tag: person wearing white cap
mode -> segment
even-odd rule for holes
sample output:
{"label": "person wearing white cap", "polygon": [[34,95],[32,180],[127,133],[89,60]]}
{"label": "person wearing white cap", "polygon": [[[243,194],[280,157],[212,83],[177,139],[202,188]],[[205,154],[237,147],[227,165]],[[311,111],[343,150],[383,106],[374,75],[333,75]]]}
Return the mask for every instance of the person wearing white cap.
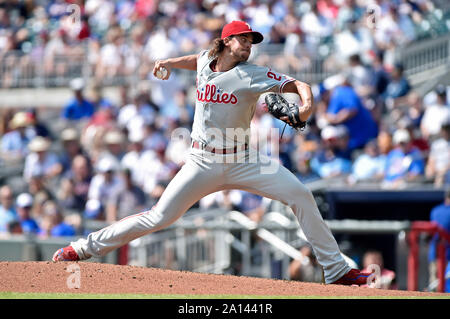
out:
{"label": "person wearing white cap", "polygon": [[384,186],[396,188],[404,186],[408,182],[412,182],[416,180],[424,174],[425,163],[421,153],[418,149],[411,144],[411,137],[409,131],[405,129],[397,129],[393,135],[393,143],[395,148],[388,153],[386,160],[386,165],[384,175]]}
{"label": "person wearing white cap", "polygon": [[145,159],[153,158],[155,155],[153,151],[144,149],[143,140],[144,142],[144,135],[143,130],[138,130],[129,133],[129,141],[131,142],[130,149],[123,157],[120,163],[122,167],[131,171],[132,178],[133,182],[142,187],[144,184],[144,176],[145,166],[149,164]]}
{"label": "person wearing white cap", "polygon": [[311,167],[314,172],[323,178],[330,178],[344,175],[350,173],[351,169],[351,165],[350,154],[348,150],[348,132],[345,126],[341,125],[337,126],[332,126],[330,125],[321,130],[321,135],[325,148],[317,153],[311,160]]}
{"label": "person wearing white cap", "polygon": [[31,153],[26,157],[25,162],[23,176],[27,182],[33,175],[38,174],[43,175],[48,178],[52,178],[58,175],[62,172],[62,166],[59,161],[58,157],[53,153],[49,151],[51,144],[49,140],[41,136],[37,136],[31,141],[29,145],[29,149]]}
{"label": "person wearing white cap", "polygon": [[28,193],[21,193],[16,200],[16,207],[19,220],[23,233],[35,233],[35,234],[39,233],[40,229],[38,225],[35,220],[31,216],[31,212],[33,204],[33,197]]}
{"label": "person wearing white cap", "polygon": [[83,92],[85,85],[84,80],[80,78],[74,78],[70,83],[70,87],[74,93],[74,97],[69,100],[64,106],[62,113],[62,117],[67,120],[79,120],[85,118],[91,118],[95,111],[94,105],[84,97]]}

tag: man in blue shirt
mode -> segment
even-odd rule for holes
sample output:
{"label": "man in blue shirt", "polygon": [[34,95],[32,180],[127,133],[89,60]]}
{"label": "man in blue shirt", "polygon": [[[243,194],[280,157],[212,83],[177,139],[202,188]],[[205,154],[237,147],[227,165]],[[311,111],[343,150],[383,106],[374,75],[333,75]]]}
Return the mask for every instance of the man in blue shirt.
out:
{"label": "man in blue shirt", "polygon": [[396,99],[407,95],[410,90],[410,86],[408,80],[403,74],[404,69],[401,64],[396,64],[391,74],[391,80],[387,86],[386,91],[386,97],[389,98]]}
{"label": "man in blue shirt", "polygon": [[341,124],[345,125],[349,133],[349,142],[348,146],[351,151],[357,149],[361,148],[370,140],[376,137],[378,133],[378,127],[370,112],[363,104],[360,98],[351,85],[350,75],[345,75],[344,78],[343,83],[335,88],[331,95],[329,103],[325,117],[329,124],[333,125],[337,125]]}
{"label": "man in blue shirt", "polygon": [[41,235],[55,237],[68,236],[72,236],[76,235],[76,231],[74,227],[64,222],[64,217],[62,213],[58,204],[52,201],[48,201],[44,207],[44,218],[46,222],[45,229],[41,230]]}
{"label": "man in blue shirt", "polygon": [[33,203],[33,199],[31,195],[27,193],[22,193],[17,197],[16,202],[17,212],[19,220],[23,233],[28,234],[33,233],[31,234],[36,234],[40,232],[40,228],[34,219],[30,215]]}
{"label": "man in blue shirt", "polygon": [[384,179],[386,186],[392,186],[394,187],[403,185],[407,182],[411,182],[415,180],[420,176],[424,174],[425,162],[419,149],[418,149],[411,144],[411,137],[408,131],[404,129],[399,129],[394,133],[393,142],[396,147],[387,154]]}
{"label": "man in blue shirt", "polygon": [[[430,216],[430,220],[437,223],[443,229],[450,233],[450,188],[446,189],[444,203],[437,206],[432,209]],[[428,258],[430,263],[430,275],[431,281],[434,281],[436,274],[436,263],[437,251],[436,253],[437,244],[439,240],[439,236],[435,235],[431,241],[429,249],[429,254]],[[450,244],[447,244],[446,255],[447,262],[450,260]],[[445,292],[450,292],[450,279],[446,279]],[[447,263],[445,274],[450,274],[450,263]]]}
{"label": "man in blue shirt", "polygon": [[62,113],[62,117],[68,120],[79,120],[85,118],[91,118],[95,111],[94,105],[85,98],[83,94],[84,82],[81,78],[77,78],[71,81],[70,85],[74,93],[74,97],[64,106]]}

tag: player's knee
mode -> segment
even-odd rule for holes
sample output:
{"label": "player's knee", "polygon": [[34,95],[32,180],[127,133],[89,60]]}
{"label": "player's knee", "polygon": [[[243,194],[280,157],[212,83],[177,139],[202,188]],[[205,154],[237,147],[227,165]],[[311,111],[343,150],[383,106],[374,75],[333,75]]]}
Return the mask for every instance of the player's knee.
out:
{"label": "player's knee", "polygon": [[175,212],[162,211],[158,209],[153,209],[153,211],[149,214],[148,219],[154,229],[158,230],[163,229],[169,226],[175,222],[182,214],[175,214]]}
{"label": "player's knee", "polygon": [[304,185],[302,184],[300,184],[299,188],[298,186],[295,193],[293,196],[297,201],[305,203],[305,201],[313,202],[314,201],[315,202],[314,196],[311,190]]}

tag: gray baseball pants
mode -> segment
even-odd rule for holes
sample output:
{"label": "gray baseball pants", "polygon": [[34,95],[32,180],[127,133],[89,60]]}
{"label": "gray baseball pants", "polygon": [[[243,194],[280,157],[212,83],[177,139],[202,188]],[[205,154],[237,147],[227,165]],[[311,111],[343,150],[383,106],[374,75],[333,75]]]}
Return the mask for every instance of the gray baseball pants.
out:
{"label": "gray baseball pants", "polygon": [[185,213],[190,207],[203,197],[211,193],[226,189],[239,189],[282,202],[291,208],[314,251],[318,261],[324,269],[325,283],[332,283],[348,272],[350,267],[341,255],[339,248],[331,232],[323,220],[310,190],[299,181],[297,177],[275,160],[255,152],[247,151],[224,155],[214,154],[198,149],[192,148],[187,160],[181,169],[169,184],[155,207],[148,211],[129,216],[70,244],[82,259],[87,259],[92,256],[100,257],[122,246],[135,239],[153,232],[163,229],[173,223]]}

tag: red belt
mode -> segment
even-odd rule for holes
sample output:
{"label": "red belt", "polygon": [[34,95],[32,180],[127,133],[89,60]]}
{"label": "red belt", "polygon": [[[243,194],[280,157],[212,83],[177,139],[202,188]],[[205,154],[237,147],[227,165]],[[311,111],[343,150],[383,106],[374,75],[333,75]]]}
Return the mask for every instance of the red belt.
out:
{"label": "red belt", "polygon": [[244,151],[248,149],[248,144],[238,145],[240,146],[235,146],[234,148],[222,149],[214,148],[203,144],[196,141],[193,141],[192,146],[193,148],[205,150],[212,153],[223,154],[229,154],[236,153],[239,151]]}

